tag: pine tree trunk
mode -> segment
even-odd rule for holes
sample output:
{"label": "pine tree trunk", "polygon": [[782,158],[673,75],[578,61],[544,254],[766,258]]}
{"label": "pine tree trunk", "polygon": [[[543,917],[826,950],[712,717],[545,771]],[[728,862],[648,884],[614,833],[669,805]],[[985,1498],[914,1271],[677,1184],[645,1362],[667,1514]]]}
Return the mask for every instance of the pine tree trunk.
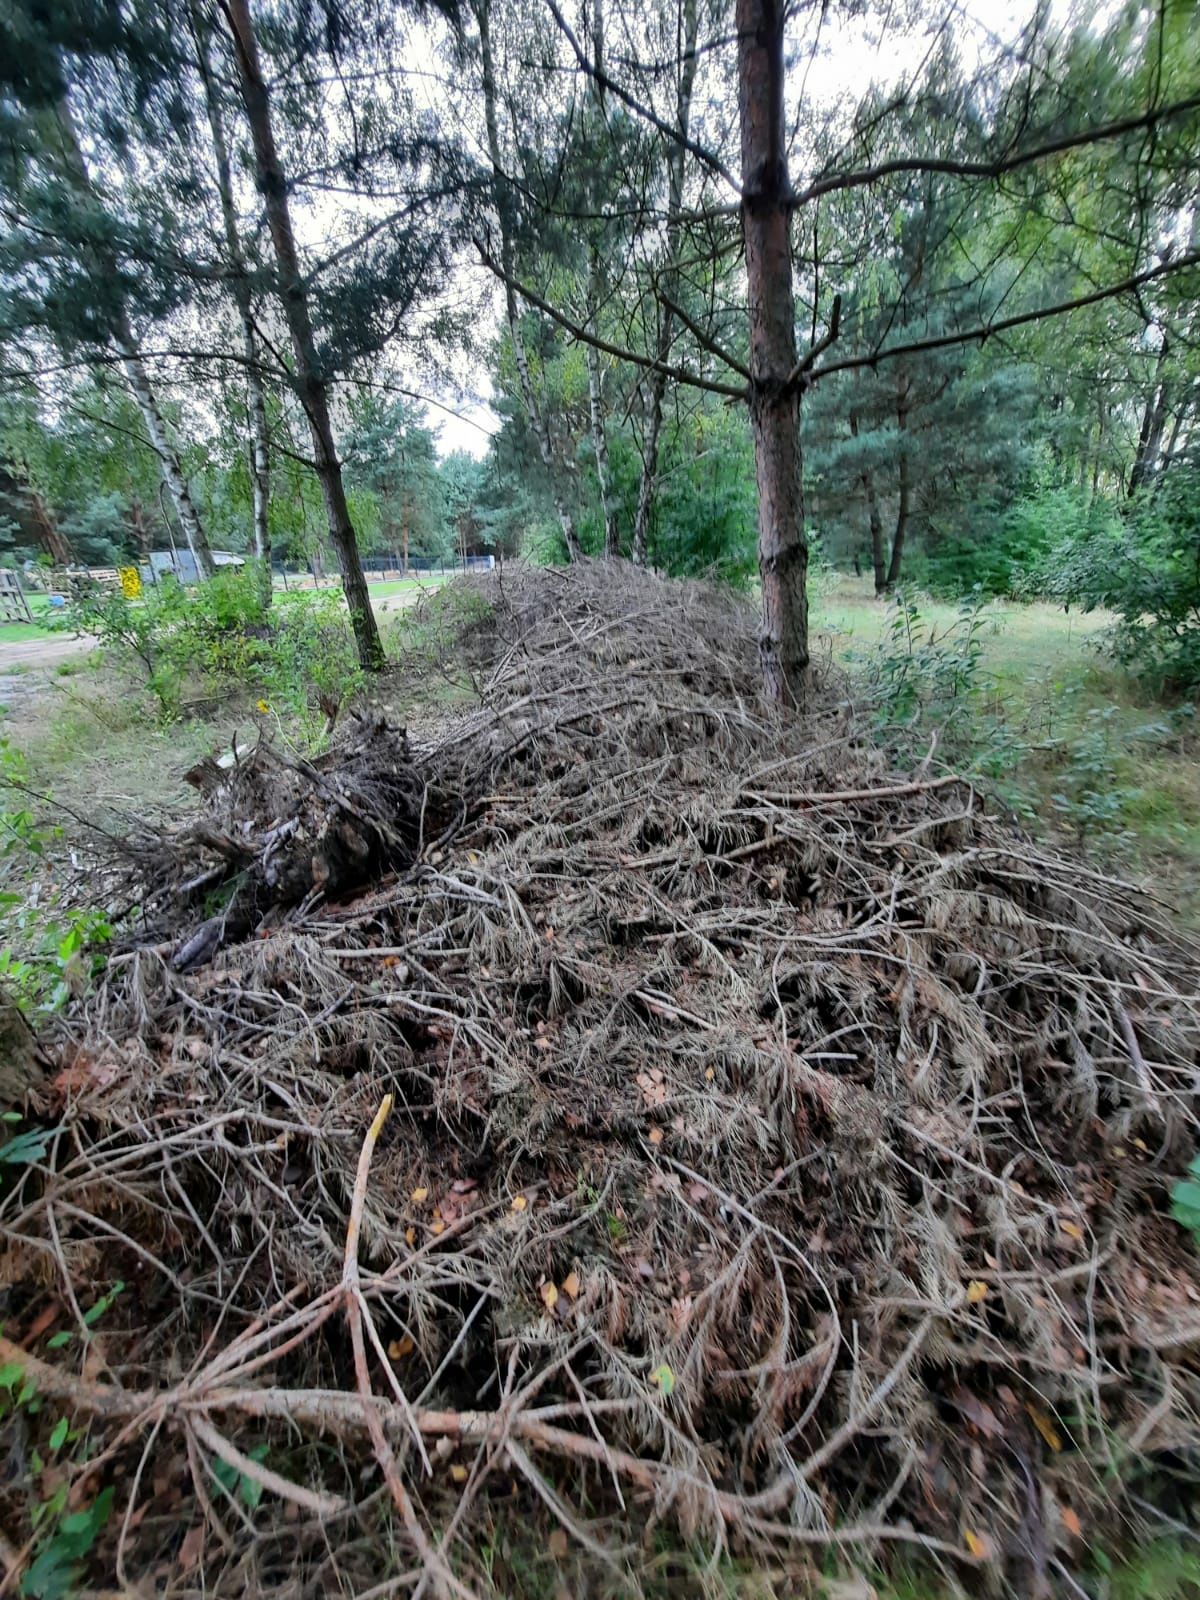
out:
{"label": "pine tree trunk", "polygon": [[341,567],[343,587],[362,667],[368,671],[380,671],[385,660],[346,498],[329,410],[327,385],[318,365],[307,296],[292,227],[285,180],[274,139],[268,94],[246,0],[229,0],[225,11],[230,20],[245,106],[279,274],[279,285],[295,363],[295,385],[308,421],[312,440],[315,470],[321,486],[330,536]]}
{"label": "pine tree trunk", "polygon": [[476,0],[475,11],[480,33],[485,120],[490,162],[493,174],[493,197],[501,239],[501,267],[505,290],[506,313],[523,404],[551,485],[551,490],[569,558],[574,561],[583,554],[569,505],[560,485],[561,470],[545,418],[538,403],[521,334],[519,311],[514,287],[515,265],[507,200],[503,190],[503,169],[496,114],[496,85],[490,35],[490,0]]}
{"label": "pine tree trunk", "polygon": [[[868,509],[868,520],[875,595],[879,596],[886,591],[886,558],[880,509],[872,475],[867,469],[859,473]],[[849,417],[849,427],[851,435],[856,440],[859,436],[859,424],[857,414],[851,413]]]}
{"label": "pine tree trunk", "polygon": [[[649,528],[657,485],[659,446],[667,379],[664,367],[670,356],[674,319],[670,304],[662,304],[655,353],[657,365],[647,379],[644,407],[643,463],[632,541],[632,559],[638,565],[646,564]],[[664,299],[675,302],[679,291],[676,261],[677,235],[682,207],[686,152],[680,141],[670,141],[667,154],[668,188],[666,231],[667,264],[663,276]],[[683,0],[683,45],[675,124],[682,138],[689,135],[691,104],[697,62],[698,12],[696,0]]]}
{"label": "pine tree trunk", "polygon": [[890,561],[885,582],[885,589],[890,592],[899,581],[911,507],[911,468],[907,437],[910,385],[906,375],[901,380],[897,404],[897,423],[901,436],[901,444],[898,467],[898,508]]}
{"label": "pine tree trunk", "polygon": [[880,596],[886,592],[887,586],[885,547],[881,513],[872,478],[869,473],[863,473],[863,481],[867,498],[874,588],[875,596]]}
{"label": "pine tree trunk", "polygon": [[407,578],[409,566],[409,546],[410,512],[409,502],[406,497],[403,503],[401,529],[402,551],[402,567],[403,575]]}
{"label": "pine tree trunk", "polygon": [[788,381],[796,365],[784,108],[784,42],[785,0],[737,0],[737,17],[744,232],[749,308],[750,412],[755,448],[763,621],[760,647],[765,693],[779,704],[795,704],[802,694],[809,657],[806,578],[808,551],[804,533],[797,387]]}
{"label": "pine tree trunk", "polygon": [[[151,445],[158,458],[164,486],[174,506],[198,572],[201,578],[212,576],[214,568],[210,546],[191,497],[183,467],[148,376],[128,314],[123,306],[116,316],[113,337]],[[82,196],[95,200],[91,180],[78,139],[65,93],[55,108],[65,163],[71,180]],[[111,277],[117,277],[116,262],[101,255],[100,264]]]}
{"label": "pine tree trunk", "polygon": [[199,69],[203,81],[215,161],[216,179],[231,273],[231,283],[242,326],[248,390],[251,433],[250,464],[252,496],[253,549],[256,561],[260,563],[265,604],[270,604],[272,589],[269,514],[269,440],[266,401],[250,287],[234,201],[230,158],[217,87],[212,75],[203,23],[193,5],[192,18]]}

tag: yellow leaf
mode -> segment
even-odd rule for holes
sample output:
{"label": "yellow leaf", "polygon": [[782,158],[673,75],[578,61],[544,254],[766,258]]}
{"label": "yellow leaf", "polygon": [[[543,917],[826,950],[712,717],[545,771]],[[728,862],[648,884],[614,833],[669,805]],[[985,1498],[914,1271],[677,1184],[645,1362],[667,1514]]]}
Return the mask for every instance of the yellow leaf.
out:
{"label": "yellow leaf", "polygon": [[456,1463],[450,1466],[450,1476],[453,1481],[458,1484],[462,1484],[466,1482],[469,1475],[467,1467],[459,1463]]}
{"label": "yellow leaf", "polygon": [[972,1557],[979,1561],[987,1557],[989,1550],[988,1541],[971,1530],[964,1530],[964,1542]]}
{"label": "yellow leaf", "polygon": [[969,1282],[966,1295],[969,1304],[978,1304],[984,1300],[988,1293],[988,1285],[984,1281],[976,1279]]}
{"label": "yellow leaf", "polygon": [[265,714],[269,713],[270,707],[266,700],[260,698],[256,703],[256,708],[260,713]]}
{"label": "yellow leaf", "polygon": [[581,1287],[579,1273],[573,1270],[563,1281],[561,1287],[563,1293],[573,1300],[578,1296]]}
{"label": "yellow leaf", "polygon": [[1084,1237],[1083,1229],[1075,1222],[1068,1220],[1061,1220],[1060,1226],[1063,1233],[1074,1240],[1078,1241],[1082,1241]]}
{"label": "yellow leaf", "polygon": [[545,1282],[540,1289],[540,1296],[548,1310],[552,1310],[557,1303],[559,1296],[558,1290],[553,1282]]}
{"label": "yellow leaf", "polygon": [[1071,1506],[1061,1506],[1060,1511],[1060,1518],[1064,1527],[1071,1536],[1078,1539],[1083,1538],[1083,1531],[1081,1521],[1076,1511]]}
{"label": "yellow leaf", "polygon": [[1026,1408],[1028,1415],[1049,1448],[1056,1453],[1062,1450],[1062,1440],[1050,1418],[1036,1406],[1031,1403],[1027,1403]]}
{"label": "yellow leaf", "polygon": [[658,1146],[662,1144],[664,1135],[661,1128],[655,1127],[649,1131],[648,1137],[649,1141],[652,1146]]}
{"label": "yellow leaf", "polygon": [[406,1242],[410,1247],[415,1244],[416,1236],[415,1229],[410,1227],[405,1230],[405,1238]]}
{"label": "yellow leaf", "polygon": [[715,1075],[714,1068],[710,1067],[705,1070],[705,1079],[710,1082],[714,1081]]}
{"label": "yellow leaf", "polygon": [[517,1212],[521,1212],[525,1210],[527,1205],[527,1201],[524,1195],[519,1194],[513,1197],[511,1204],[512,1211]]}
{"label": "yellow leaf", "polygon": [[657,1385],[664,1396],[668,1397],[673,1393],[676,1381],[674,1372],[668,1364],[662,1363],[651,1374],[652,1381]]}
{"label": "yellow leaf", "polygon": [[408,1334],[401,1339],[389,1342],[387,1353],[390,1360],[401,1360],[411,1353],[415,1347],[414,1340]]}
{"label": "yellow leaf", "polygon": [[414,1189],[411,1194],[410,1199],[413,1204],[422,1204],[428,1199],[429,1191],[428,1187],[423,1186]]}
{"label": "yellow leaf", "polygon": [[445,1229],[446,1225],[444,1220],[438,1219],[431,1224],[431,1232],[435,1235],[440,1235]]}

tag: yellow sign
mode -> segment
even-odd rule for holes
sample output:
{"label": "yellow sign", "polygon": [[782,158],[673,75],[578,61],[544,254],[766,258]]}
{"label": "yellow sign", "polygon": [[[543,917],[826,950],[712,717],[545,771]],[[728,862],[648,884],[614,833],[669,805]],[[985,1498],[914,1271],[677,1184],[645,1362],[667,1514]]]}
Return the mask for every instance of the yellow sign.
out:
{"label": "yellow sign", "polygon": [[118,569],[118,575],[122,591],[126,599],[138,599],[142,591],[142,584],[137,567],[127,566]]}

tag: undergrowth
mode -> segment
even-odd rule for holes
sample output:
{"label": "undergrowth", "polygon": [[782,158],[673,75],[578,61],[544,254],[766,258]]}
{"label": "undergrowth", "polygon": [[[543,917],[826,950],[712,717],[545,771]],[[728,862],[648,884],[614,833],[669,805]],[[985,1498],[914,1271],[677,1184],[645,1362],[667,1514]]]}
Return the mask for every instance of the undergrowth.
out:
{"label": "undergrowth", "polygon": [[113,934],[107,914],[95,905],[73,905],[45,859],[48,846],[62,834],[59,825],[42,821],[33,808],[39,800],[49,801],[30,788],[27,762],[6,736],[0,735],[0,991],[28,1015],[37,1016],[58,1011],[103,968],[104,948]]}
{"label": "undergrowth", "polygon": [[1020,824],[1061,836],[1081,851],[1112,862],[1127,858],[1135,844],[1138,812],[1152,801],[1140,778],[1148,758],[1174,749],[1189,738],[1194,715],[1192,707],[1169,708],[1132,729],[1115,703],[1071,712],[1080,684],[1055,684],[1033,703],[1015,696],[988,663],[987,636],[999,626],[980,590],[963,599],[951,621],[943,624],[925,614],[920,596],[902,589],[893,600],[880,638],[873,644],[846,652],[878,736],[900,764],[911,764],[932,755],[978,778]]}
{"label": "undergrowth", "polygon": [[118,590],[86,590],[70,607],[62,627],[91,636],[121,659],[137,666],[163,720],[175,719],[196,703],[244,689],[255,699],[260,715],[272,714],[287,737],[310,749],[322,743],[339,709],[362,689],[364,681],[340,591],[296,591],[278,596],[269,605],[255,571],[248,569],[218,571],[209,581],[187,588],[168,576],[133,599]]}

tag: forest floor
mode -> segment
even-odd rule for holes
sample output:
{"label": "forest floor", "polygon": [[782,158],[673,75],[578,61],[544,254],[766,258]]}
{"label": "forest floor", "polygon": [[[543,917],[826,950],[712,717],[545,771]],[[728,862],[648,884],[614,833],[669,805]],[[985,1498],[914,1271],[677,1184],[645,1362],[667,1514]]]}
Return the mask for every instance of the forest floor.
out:
{"label": "forest floor", "polygon": [[[314,763],[276,745],[186,791],[184,766],[251,730],[241,703],[156,731],[110,669],[71,664],[30,762],[84,817],[121,816],[91,869],[94,891],[140,909],[120,926],[105,971],[45,1029],[52,1067],[0,1187],[6,1297],[0,1373],[21,1420],[13,1450],[42,1464],[0,1483],[0,1557],[48,1577],[86,1557],[94,1583],[199,1594],[400,1593],[415,1549],[434,1593],[526,1600],[581,1596],[956,1600],[966,1592],[1185,1600],[1200,1578],[1184,1536],[1198,1508],[1190,1463],[1200,1445],[1200,1272],[1169,1195],[1195,1149],[1194,1078],[1200,1047],[1197,947],[1156,907],[1080,860],[1040,849],[941,761],[898,761],[866,731],[852,672],[802,718],[777,719],[758,704],[754,613],[726,592],[593,564],[469,582],[387,626],[400,659],[363,715]],[[887,612],[833,593],[820,604],[862,682]],[[993,671],[1037,676],[1024,643],[985,623]],[[971,716],[1015,710],[1018,693],[980,692],[973,668]],[[1061,639],[1063,686],[1087,668]]]}

